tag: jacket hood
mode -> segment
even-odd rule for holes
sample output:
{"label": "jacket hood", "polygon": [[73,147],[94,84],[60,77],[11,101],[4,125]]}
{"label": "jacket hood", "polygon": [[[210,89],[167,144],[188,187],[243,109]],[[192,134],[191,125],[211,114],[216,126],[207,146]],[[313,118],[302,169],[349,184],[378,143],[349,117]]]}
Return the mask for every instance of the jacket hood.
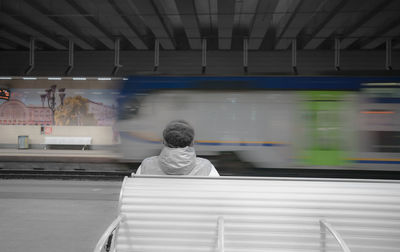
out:
{"label": "jacket hood", "polygon": [[190,173],[196,165],[196,155],[193,147],[175,148],[164,147],[160,153],[158,161],[163,172],[169,175],[185,175]]}

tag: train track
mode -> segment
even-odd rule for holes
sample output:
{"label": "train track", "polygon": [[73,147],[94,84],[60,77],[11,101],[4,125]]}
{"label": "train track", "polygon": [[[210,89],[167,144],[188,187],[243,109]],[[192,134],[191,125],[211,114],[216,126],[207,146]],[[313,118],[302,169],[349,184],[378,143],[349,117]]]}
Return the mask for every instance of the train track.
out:
{"label": "train track", "polygon": [[3,162],[0,163],[0,178],[7,179],[21,178],[22,179],[65,179],[88,180],[121,180],[126,176],[130,176],[135,169],[136,165],[132,165],[116,163],[82,163],[60,162]]}
{"label": "train track", "polygon": [[[116,163],[66,163],[44,162],[0,162],[0,178],[7,179],[17,178],[26,179],[63,179],[86,180],[122,180],[125,176],[129,176],[136,170],[140,163],[132,163],[128,164]],[[217,169],[221,176],[247,176],[270,177],[299,177],[322,178],[337,178],[360,179],[383,179],[400,180],[400,171],[344,170],[320,169],[294,169],[272,168],[259,168],[239,166],[230,166],[221,164],[216,165]]]}
{"label": "train track", "polygon": [[94,171],[57,171],[35,170],[12,170],[2,169],[0,172],[0,178],[5,179],[63,179],[86,180],[103,180],[118,181],[122,180],[126,176],[130,176],[131,172],[115,171],[104,172]]}

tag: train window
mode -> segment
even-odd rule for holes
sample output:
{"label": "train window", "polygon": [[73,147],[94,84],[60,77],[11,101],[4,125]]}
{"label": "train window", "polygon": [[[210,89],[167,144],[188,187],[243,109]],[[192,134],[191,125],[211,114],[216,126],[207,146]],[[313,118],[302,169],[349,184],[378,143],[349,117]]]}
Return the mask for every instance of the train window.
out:
{"label": "train window", "polygon": [[373,133],[375,141],[373,145],[373,147],[374,151],[379,152],[396,152],[396,153],[400,152],[400,131],[374,131]]}
{"label": "train window", "polygon": [[136,98],[131,98],[133,99],[128,99],[127,101],[123,103],[120,109],[119,117],[118,119],[122,120],[126,119],[130,119],[136,116],[138,113],[140,105],[140,101]]}

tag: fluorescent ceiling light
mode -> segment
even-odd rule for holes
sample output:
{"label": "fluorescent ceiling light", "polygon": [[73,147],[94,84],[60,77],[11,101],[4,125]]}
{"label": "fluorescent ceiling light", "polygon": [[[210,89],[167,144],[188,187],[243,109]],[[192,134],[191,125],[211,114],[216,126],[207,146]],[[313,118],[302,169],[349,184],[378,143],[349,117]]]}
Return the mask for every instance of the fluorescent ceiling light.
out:
{"label": "fluorescent ceiling light", "polygon": [[86,78],[84,77],[74,77],[71,79],[76,80],[86,80]]}
{"label": "fluorescent ceiling light", "polygon": [[49,77],[48,80],[61,80],[61,77]]}
{"label": "fluorescent ceiling light", "polygon": [[23,77],[23,80],[37,80],[37,78],[35,77]]}
{"label": "fluorescent ceiling light", "polygon": [[98,80],[111,80],[111,78],[98,78]]}
{"label": "fluorescent ceiling light", "polygon": [[1,80],[11,80],[13,78],[9,77],[0,77]]}

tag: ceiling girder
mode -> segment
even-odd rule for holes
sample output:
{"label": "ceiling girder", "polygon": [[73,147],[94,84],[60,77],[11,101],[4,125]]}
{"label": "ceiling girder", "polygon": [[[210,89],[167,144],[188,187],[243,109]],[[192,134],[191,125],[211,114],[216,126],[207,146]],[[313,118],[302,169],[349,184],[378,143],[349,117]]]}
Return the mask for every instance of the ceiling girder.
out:
{"label": "ceiling girder", "polygon": [[305,26],[314,16],[309,13],[313,10],[318,10],[324,7],[326,3],[325,1],[315,0],[304,0],[296,9],[291,19],[285,29],[282,33],[280,38],[275,45],[275,49],[280,50],[286,50],[290,45],[293,39],[297,37],[300,32]]}
{"label": "ceiling girder", "polygon": [[109,49],[113,50],[114,46],[114,41],[111,34],[103,27],[99,24],[95,18],[91,15],[82,7],[73,0],[65,0],[68,5],[72,7],[79,14],[83,18],[79,20],[85,23],[80,24],[83,25],[88,26],[92,28],[92,34],[95,35],[98,40],[105,46]]}
{"label": "ceiling girder", "polygon": [[[360,1],[356,0],[349,0],[345,1],[343,6],[337,6],[340,8],[340,12],[338,12],[325,23],[323,27],[320,27],[319,31],[312,34],[311,39],[305,42],[303,49],[310,50],[318,48],[322,43],[333,36],[337,36],[342,37],[347,33],[352,32],[356,28],[353,21],[356,13],[355,10],[364,11],[364,8],[366,11],[368,7],[375,4],[376,5],[380,3],[375,0],[365,0],[362,6],[360,6]],[[349,27],[345,30],[344,27]],[[360,18],[362,18],[366,15],[364,15]],[[347,26],[351,25],[351,27]]]}
{"label": "ceiling girder", "polygon": [[147,45],[146,45],[138,35],[133,28],[126,19],[124,19],[120,12],[117,9],[115,4],[113,4],[114,0],[97,0],[97,1],[102,8],[106,9],[107,13],[113,17],[109,20],[111,21],[113,26],[117,27],[119,34],[114,34],[116,38],[117,37],[121,34],[123,36],[137,49],[142,50],[148,49]]}
{"label": "ceiling girder", "polygon": [[295,13],[300,6],[303,0],[286,0],[282,1],[278,1],[274,14],[272,18],[272,22],[274,25],[275,32],[277,40],[278,39],[279,39],[284,31],[285,31],[287,26],[289,25],[295,14]]}
{"label": "ceiling girder", "polygon": [[23,47],[28,48],[29,48],[29,41],[27,40],[22,39],[21,36],[15,34],[15,31],[7,30],[4,27],[0,29],[0,38],[4,38],[10,40],[16,44],[17,44]]}
{"label": "ceiling girder", "polygon": [[234,18],[235,2],[235,0],[218,0],[218,48],[223,50],[227,50],[231,49],[232,34]]}
{"label": "ceiling girder", "polygon": [[260,47],[263,40],[268,29],[271,28],[273,15],[272,13],[277,9],[278,0],[264,1],[260,0],[256,8],[256,12],[253,19],[253,23],[250,27],[249,38],[249,50],[258,50]]}
{"label": "ceiling girder", "polygon": [[195,8],[194,3],[193,1],[185,0],[175,0],[179,13],[183,13],[181,15],[182,23],[190,45],[191,49],[198,50],[202,49],[201,48],[201,37]]}
{"label": "ceiling girder", "polygon": [[381,2],[367,13],[361,18],[352,26],[346,30],[345,31],[345,32],[340,36],[344,38],[341,41],[341,49],[345,49],[355,42],[356,41],[362,36],[364,36],[365,31],[364,28],[365,25],[370,22],[373,22],[374,19],[379,18],[379,16],[382,16],[382,12],[380,12],[395,0],[385,0]]}
{"label": "ceiling girder", "polygon": [[61,50],[65,50],[66,46],[52,38],[54,34],[50,34],[31,22],[31,21],[23,17],[15,15],[12,16],[0,10],[0,23],[13,29],[17,30],[27,35],[27,39],[30,37],[34,37],[39,40],[56,49]]}
{"label": "ceiling girder", "polygon": [[362,49],[370,49],[368,50],[374,49],[379,46],[383,43],[385,43],[386,40],[391,38],[400,37],[400,19],[398,19],[385,27],[379,30],[379,32],[373,35],[372,39],[368,39],[360,45],[361,50]]}
{"label": "ceiling girder", "polygon": [[57,27],[57,32],[62,32],[65,37],[74,41],[74,43],[80,47],[85,50],[92,50],[96,49],[92,46],[86,41],[85,40],[83,35],[78,33],[73,27],[70,27],[59,18],[53,13],[38,1],[36,0],[31,0],[23,2],[27,4],[26,7],[30,9],[26,11],[28,11],[33,15],[39,14],[40,15],[46,18],[47,18],[48,22],[53,22]]}
{"label": "ceiling girder", "polygon": [[151,0],[127,0],[131,1],[138,10],[143,19],[145,23],[150,29],[154,35],[156,39],[158,39],[161,45],[164,49],[171,50],[175,49],[175,46],[172,40],[172,38],[160,17],[158,12],[156,8]]}
{"label": "ceiling girder", "polygon": [[[124,8],[119,5],[124,2],[116,0],[109,0],[110,3],[121,16],[121,17],[129,27],[135,34],[136,36],[140,38],[141,44],[139,41],[135,47],[140,50],[145,50],[149,49],[149,47],[146,42],[147,42],[146,39],[140,32],[132,23],[127,16],[127,15],[124,14],[126,10],[122,9]],[[138,22],[137,20],[136,23]]]}
{"label": "ceiling girder", "polygon": [[304,49],[308,49],[307,47],[311,46],[311,44],[309,44],[310,41],[316,37],[318,37],[318,34],[326,28],[331,21],[339,12],[345,6],[348,1],[349,0],[342,0],[338,2],[331,1],[330,4],[337,4],[334,7],[324,19],[312,32],[308,37],[309,38],[305,38],[302,42],[304,45]]}
{"label": "ceiling girder", "polygon": [[2,48],[8,50],[13,50],[17,48],[16,44],[11,41],[4,39],[1,38],[0,41],[0,48]]}
{"label": "ceiling girder", "polygon": [[68,40],[73,41],[78,48],[85,50],[114,50],[114,39],[121,39],[121,46],[126,50],[136,49],[141,50],[153,49],[155,38],[165,50],[201,50],[201,39],[206,39],[209,49],[234,50],[243,49],[243,39],[248,39],[248,50],[283,50],[288,49],[294,38],[302,49],[310,50],[319,48],[324,49],[332,48],[334,39],[340,39],[341,50],[363,49],[370,50],[383,48],[385,41],[391,39],[394,50],[400,48],[400,19],[398,15],[400,8],[400,0],[263,0],[92,0],[88,1],[70,0],[60,0],[56,2],[49,0],[0,0],[0,40],[2,50],[12,50],[29,47],[29,39],[33,38],[38,42],[36,49],[67,50]]}

